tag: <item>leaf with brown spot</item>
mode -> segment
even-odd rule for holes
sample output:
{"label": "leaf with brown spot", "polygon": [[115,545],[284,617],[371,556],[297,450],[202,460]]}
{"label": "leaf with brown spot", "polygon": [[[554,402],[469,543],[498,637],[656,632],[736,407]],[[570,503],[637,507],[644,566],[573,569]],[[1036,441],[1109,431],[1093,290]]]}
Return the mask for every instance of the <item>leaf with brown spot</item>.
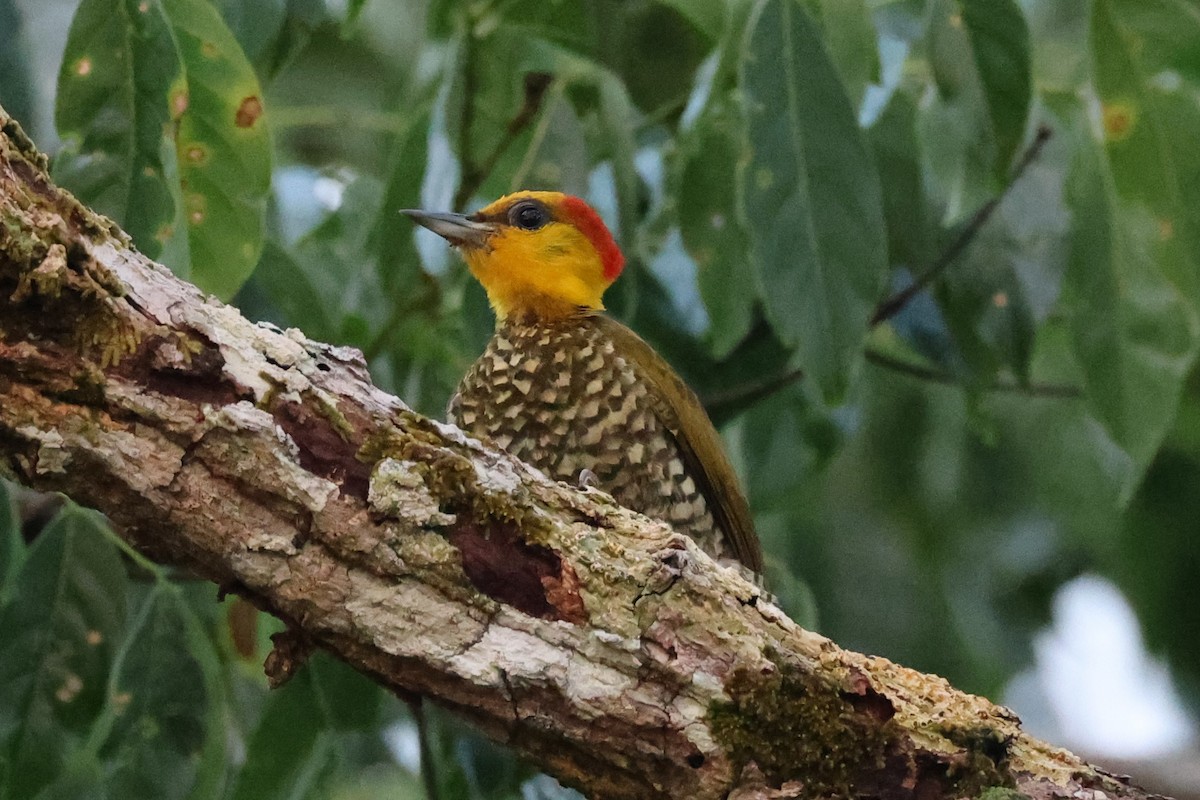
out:
{"label": "leaf with brown spot", "polygon": [[55,178],[87,204],[121,224],[147,256],[162,260],[186,278],[187,263],[169,257],[165,242],[155,234],[172,223],[178,211],[170,182],[172,150],[164,134],[173,114],[167,99],[173,86],[182,81],[183,66],[172,40],[169,20],[158,2],[148,3],[143,14],[136,11],[137,0],[84,0],[76,10],[70,29],[57,84],[55,123],[65,145],[54,161]]}
{"label": "leaf with brown spot", "polygon": [[[189,103],[178,119],[175,138],[179,186],[188,215],[184,225],[191,263],[190,279],[207,291],[227,300],[238,290],[256,266],[264,243],[266,198],[270,190],[271,146],[261,101],[261,89],[251,65],[213,4],[199,0],[159,0],[169,19],[184,70]],[[207,156],[201,160],[189,159],[188,153],[203,151]]]}
{"label": "leaf with brown spot", "polygon": [[227,300],[234,294],[256,265],[263,245],[265,202],[270,186],[270,145],[257,77],[219,13],[205,0],[85,0],[76,12],[58,84],[57,125],[68,146],[55,166],[59,179],[83,199],[127,228],[142,251],[168,265],[178,275]]}
{"label": "leaf with brown spot", "polygon": [[260,99],[256,96],[248,96],[242,100],[238,108],[235,118],[235,124],[240,128],[247,128],[252,127],[261,116],[263,112],[263,107]]}

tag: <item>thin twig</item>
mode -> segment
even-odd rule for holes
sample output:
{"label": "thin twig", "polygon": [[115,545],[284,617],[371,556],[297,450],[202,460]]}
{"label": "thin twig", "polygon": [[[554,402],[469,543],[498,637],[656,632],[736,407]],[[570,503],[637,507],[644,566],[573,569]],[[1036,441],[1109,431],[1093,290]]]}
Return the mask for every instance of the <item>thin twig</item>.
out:
{"label": "thin twig", "polygon": [[[873,365],[922,380],[962,388],[962,382],[952,375],[935,369],[893,357],[869,348],[865,352],[865,359]],[[1050,398],[1076,398],[1082,395],[1078,387],[1059,384],[1048,384],[1034,383],[1024,384],[1014,381],[998,381],[986,387],[985,391],[1020,394],[1033,397]]]}
{"label": "thin twig", "polygon": [[919,293],[925,289],[945,271],[968,247],[1030,165],[1038,156],[1053,132],[1048,126],[1042,125],[1038,129],[1033,140],[1024,152],[1009,181],[998,194],[982,206],[973,216],[950,246],[925,273],[907,287],[885,299],[878,304],[869,322],[869,327],[873,328],[896,315]]}
{"label": "thin twig", "polygon": [[[468,150],[462,149],[463,167],[463,176],[453,204],[455,210],[460,211],[490,175],[503,155],[529,124],[535,119],[541,108],[548,89],[554,80],[552,74],[541,72],[529,72],[524,77],[524,97],[522,105],[506,125],[504,133],[490,154],[478,166],[471,160]],[[468,96],[464,101],[464,111],[473,104]],[[463,124],[467,124],[466,113]],[[469,84],[464,80],[464,88]]]}
{"label": "thin twig", "polygon": [[[900,312],[915,296],[926,288],[952,265],[971,243],[1028,168],[1038,157],[1053,133],[1047,125],[1039,127],[1015,168],[1009,181],[999,193],[978,209],[950,246],[923,275],[906,288],[879,302],[869,321],[869,328],[873,328]],[[794,370],[752,385],[705,399],[705,405],[714,416],[730,405],[757,402],[785,388],[803,376],[800,370]],[[866,357],[872,364],[907,374],[913,377],[949,385],[959,385],[960,381],[948,374],[888,357],[876,351],[866,350]],[[989,386],[992,391],[1020,392],[1034,396],[1057,397],[1076,397],[1081,393],[1076,387],[1011,384]]]}
{"label": "thin twig", "polygon": [[[477,80],[475,74],[475,42],[472,21],[468,19],[466,32],[464,36],[464,71],[462,105],[460,121],[458,153],[461,160],[463,173],[463,183],[467,182],[467,176],[474,174],[477,170],[472,153],[472,129],[474,121],[474,102],[477,89]],[[462,197],[461,184],[460,189],[454,200],[453,210],[460,212],[467,198]]]}
{"label": "thin twig", "polygon": [[363,349],[363,355],[369,363],[387,347],[407,315],[418,309],[432,310],[436,308],[439,289],[434,279],[426,273],[421,274],[426,286],[426,291],[420,293],[404,302],[395,302],[387,319],[373,338]]}
{"label": "thin twig", "polygon": [[432,733],[429,726],[427,716],[427,710],[420,696],[408,703],[409,709],[413,716],[417,729],[419,752],[420,775],[427,800],[440,800],[440,788],[431,739]]}
{"label": "thin twig", "polygon": [[646,114],[638,123],[636,129],[640,133],[646,131],[664,123],[673,116],[680,115],[686,108],[689,96],[679,97],[667,101],[652,111]]}
{"label": "thin twig", "polygon": [[[702,402],[711,417],[720,419],[728,410],[752,405],[803,379],[803,370],[794,369],[758,382],[707,396]],[[921,380],[962,388],[962,381],[948,373],[890,356],[873,349],[865,349],[865,358],[870,364]],[[984,388],[986,392],[1014,393],[1043,398],[1076,398],[1082,395],[1080,388],[1068,385],[1032,383],[1024,384],[1013,381],[999,381]]]}
{"label": "thin twig", "polygon": [[727,410],[752,405],[797,382],[803,377],[803,370],[794,369],[757,382],[736,387],[709,395],[703,399],[703,404],[711,417],[721,417]]}

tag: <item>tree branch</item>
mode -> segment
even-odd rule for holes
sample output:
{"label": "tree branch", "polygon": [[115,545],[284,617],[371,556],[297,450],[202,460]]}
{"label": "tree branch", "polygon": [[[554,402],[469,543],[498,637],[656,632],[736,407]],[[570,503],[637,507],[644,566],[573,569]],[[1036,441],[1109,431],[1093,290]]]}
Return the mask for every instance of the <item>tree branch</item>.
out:
{"label": "tree branch", "polygon": [[[889,355],[874,349],[869,348],[864,351],[865,360],[870,364],[921,380],[959,388],[965,388],[963,381],[955,376],[939,370]],[[1000,379],[983,388],[988,392],[1019,394],[1031,397],[1061,399],[1078,398],[1083,394],[1078,387],[1070,385],[1032,382],[1026,383]]]}
{"label": "tree branch", "polygon": [[1028,168],[1036,159],[1053,134],[1052,129],[1042,124],[1037,130],[1034,138],[1022,155],[1008,182],[999,193],[978,209],[951,244],[939,257],[936,262],[910,285],[880,302],[876,307],[869,321],[869,327],[873,328],[896,315],[918,294],[929,286],[965,251]]}
{"label": "tree branch", "polygon": [[842,650],[825,638],[799,628],[737,572],[717,566],[688,539],[619,507],[603,493],[574,491],[446,426],[420,417],[371,384],[361,354],[250,322],[135,252],[125,234],[49,182],[45,162],[4,111],[0,111],[0,468],[32,486],[61,491],[108,514],[131,545],[158,561],[179,562],[285,620],[303,640],[326,649],[394,691],[421,694],[456,713],[559,778],[596,798],[979,797],[992,786],[1011,787],[1029,797],[1146,797],[1130,785],[1024,733],[1012,712],[889,661]]}
{"label": "tree branch", "polygon": [[[452,204],[456,211],[463,211],[467,203],[492,173],[501,158],[524,130],[537,116],[549,88],[553,82],[553,76],[543,72],[528,72],[523,79],[523,98],[522,105],[506,125],[504,133],[481,164],[476,164],[468,150],[471,142],[465,132],[460,139],[461,156],[463,163],[463,177]],[[463,130],[467,131],[472,123],[472,114],[467,112],[472,108],[473,91],[464,98]],[[472,62],[468,61],[467,71],[473,69]]]}

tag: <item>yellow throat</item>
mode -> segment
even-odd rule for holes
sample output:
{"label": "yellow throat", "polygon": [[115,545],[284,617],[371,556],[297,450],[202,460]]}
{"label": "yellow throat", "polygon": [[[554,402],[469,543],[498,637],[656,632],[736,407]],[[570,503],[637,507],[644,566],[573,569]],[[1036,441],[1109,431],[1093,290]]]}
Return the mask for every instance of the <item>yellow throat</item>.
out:
{"label": "yellow throat", "polygon": [[602,295],[621,272],[624,258],[600,216],[581,199],[557,192],[525,191],[507,195],[470,216],[413,211],[404,211],[420,224],[439,234],[460,250],[472,274],[482,285],[499,320],[527,317],[543,320],[563,318],[584,310],[602,310]]}

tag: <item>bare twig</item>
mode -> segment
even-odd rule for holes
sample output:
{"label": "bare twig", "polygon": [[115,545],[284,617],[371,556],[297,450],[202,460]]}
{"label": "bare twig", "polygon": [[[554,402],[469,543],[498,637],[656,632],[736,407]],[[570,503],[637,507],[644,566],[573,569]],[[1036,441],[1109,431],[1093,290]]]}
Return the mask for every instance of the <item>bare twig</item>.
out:
{"label": "bare twig", "polygon": [[409,314],[419,310],[432,315],[436,313],[440,289],[435,278],[422,271],[421,276],[426,289],[400,302],[395,302],[389,315],[374,337],[363,348],[363,355],[370,362],[390,346],[395,335],[402,323]]}
{"label": "bare twig", "polygon": [[[477,79],[475,73],[476,45],[472,23],[468,20],[463,40],[464,53],[463,58],[463,82],[458,151],[462,166],[463,182],[465,184],[468,175],[472,175],[476,170],[472,149],[472,131],[474,123],[475,101],[477,90]],[[460,199],[462,190],[461,185],[452,205],[455,211],[460,211],[469,197]]]}
{"label": "bare twig", "polygon": [[803,370],[793,369],[750,384],[738,386],[708,395],[703,398],[703,404],[711,417],[718,419],[729,413],[758,402],[790,386],[803,378]]}
{"label": "bare twig", "polygon": [[1039,154],[1054,132],[1047,126],[1039,126],[1033,140],[1027,148],[1009,180],[1000,193],[979,208],[952,243],[929,269],[908,286],[880,302],[870,318],[869,327],[873,328],[896,315],[919,293],[925,289],[945,271],[965,250],[974,240],[983,226],[989,221],[995,211]]}
{"label": "bare twig", "polygon": [[423,786],[427,800],[440,800],[441,796],[440,785],[432,740],[433,733],[429,723],[429,711],[420,697],[407,704],[416,724],[418,737],[420,772]]}
{"label": "bare twig", "polygon": [[[898,314],[915,296],[926,288],[952,265],[971,243],[1028,168],[1037,158],[1053,133],[1049,127],[1041,126],[1014,169],[1010,179],[1001,192],[978,209],[950,246],[925,273],[910,285],[880,302],[870,317],[868,328],[873,328]],[[739,387],[705,398],[705,405],[714,417],[718,417],[727,409],[760,401],[802,378],[801,370],[791,370],[782,374],[751,385]],[[905,373],[915,378],[949,385],[960,384],[953,376],[886,356],[876,351],[867,350],[866,359],[877,366]],[[998,383],[989,387],[988,391],[1013,392],[1046,397],[1074,397],[1079,395],[1078,388],[1065,386],[1026,386],[1016,383]]]}
{"label": "bare twig", "polygon": [[[469,150],[469,139],[465,139],[460,135],[460,147],[463,160],[463,176],[453,204],[455,210],[460,211],[490,175],[500,159],[521,133],[536,117],[540,110],[547,91],[553,81],[553,76],[543,72],[529,72],[524,77],[524,99],[520,108],[507,124],[504,133],[490,154],[478,165],[474,163]],[[468,95],[464,100],[464,130],[470,125],[470,116],[467,112],[473,105],[472,98]],[[464,92],[470,84],[464,82]]]}
{"label": "bare twig", "polygon": [[[962,388],[962,381],[950,374],[888,355],[869,348],[865,352],[865,359],[875,366],[893,371],[921,380]],[[1081,394],[1080,388],[1068,385],[1035,383],[1023,384],[1015,381],[998,381],[986,387],[986,391],[1002,393],[1012,393],[1041,398],[1078,398]]]}
{"label": "bare twig", "polygon": [[[747,406],[752,405],[790,386],[803,378],[803,370],[793,369],[760,381],[706,396],[703,400],[704,406],[713,419],[719,421],[727,415]],[[917,379],[965,389],[962,381],[951,374],[885,354],[877,350],[867,348],[864,354],[867,361],[877,367],[893,371]],[[1027,383],[999,380],[983,388],[987,392],[1020,394],[1032,397],[1068,399],[1080,397],[1082,393],[1078,387],[1061,384]]]}

